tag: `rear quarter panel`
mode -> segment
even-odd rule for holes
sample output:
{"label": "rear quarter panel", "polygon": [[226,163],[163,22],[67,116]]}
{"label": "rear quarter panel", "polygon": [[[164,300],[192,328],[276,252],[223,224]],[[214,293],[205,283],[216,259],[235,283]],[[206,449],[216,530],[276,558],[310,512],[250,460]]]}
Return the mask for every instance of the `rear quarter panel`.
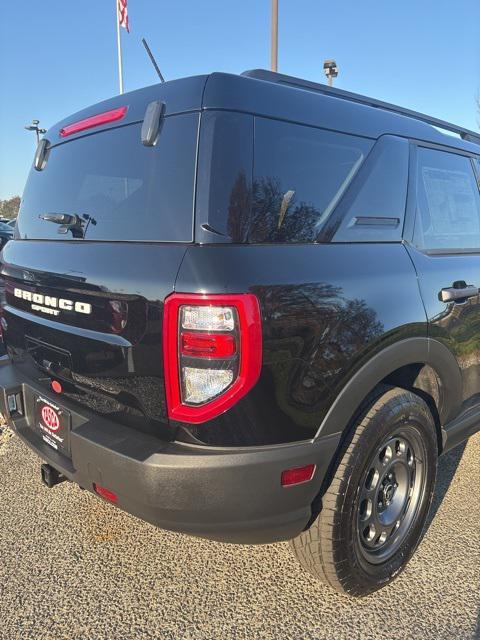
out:
{"label": "rear quarter panel", "polygon": [[[427,335],[426,319],[412,262],[402,244],[359,243],[355,244],[279,245],[226,245],[193,246],[188,249],[177,277],[176,292],[236,293],[252,292],[257,295],[261,306],[264,349],[261,377],[255,388],[227,412],[210,423],[188,428],[200,441],[221,445],[255,445],[291,442],[313,438],[336,397],[348,381],[373,355],[389,345],[405,338]],[[338,425],[339,432],[346,425]]]}

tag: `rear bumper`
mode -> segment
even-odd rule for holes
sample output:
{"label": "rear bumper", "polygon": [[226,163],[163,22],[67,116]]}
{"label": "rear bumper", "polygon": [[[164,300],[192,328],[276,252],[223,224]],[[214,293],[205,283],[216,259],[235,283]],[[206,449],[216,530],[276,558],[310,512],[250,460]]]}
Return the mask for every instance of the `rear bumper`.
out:
{"label": "rear bumper", "polygon": [[[70,436],[71,458],[62,455],[46,444],[32,427],[34,396],[37,392],[57,403],[60,398],[21,378],[7,358],[0,361],[0,410],[19,437],[45,461],[85,489],[93,491],[93,482],[118,494],[118,506],[129,513],[163,528],[221,541],[237,543],[266,543],[293,538],[303,530],[311,517],[311,503],[318,493],[339,441],[339,434],[312,442],[256,448],[224,448],[199,446],[177,442],[169,443],[106,419],[60,402],[72,415],[72,430]],[[307,483],[283,488],[280,483],[281,471],[311,463],[317,464],[313,480]],[[12,393],[20,393],[25,415],[9,414],[7,396]]]}

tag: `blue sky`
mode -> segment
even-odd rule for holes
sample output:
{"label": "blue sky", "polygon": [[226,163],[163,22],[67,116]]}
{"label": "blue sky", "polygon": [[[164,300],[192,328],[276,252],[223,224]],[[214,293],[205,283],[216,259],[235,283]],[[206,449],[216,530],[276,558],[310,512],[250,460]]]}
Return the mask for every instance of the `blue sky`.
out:
{"label": "blue sky", "polygon": [[[334,57],[341,69],[336,86],[419,110],[470,128],[479,128],[475,100],[480,90],[480,2],[476,0],[401,0],[345,0],[332,3],[324,0],[280,0],[279,71],[323,81],[323,59]],[[115,0],[45,0],[41,2],[4,0],[0,27],[0,198],[21,194],[34,152],[34,135],[22,129],[35,116],[47,127],[69,114],[118,92],[116,57]],[[270,0],[182,0],[129,0],[131,33],[122,32],[126,91],[157,82],[156,76],[141,44],[141,37],[146,37],[167,79],[217,70],[237,73],[249,68],[269,66]]]}

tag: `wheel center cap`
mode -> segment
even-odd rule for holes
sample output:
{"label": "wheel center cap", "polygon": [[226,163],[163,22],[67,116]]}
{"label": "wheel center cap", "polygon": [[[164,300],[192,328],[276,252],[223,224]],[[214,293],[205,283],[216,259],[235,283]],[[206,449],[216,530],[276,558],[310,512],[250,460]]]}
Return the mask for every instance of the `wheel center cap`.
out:
{"label": "wheel center cap", "polygon": [[393,497],[395,490],[394,485],[392,484],[388,484],[384,486],[383,490],[383,494],[384,502],[389,503],[390,503]]}

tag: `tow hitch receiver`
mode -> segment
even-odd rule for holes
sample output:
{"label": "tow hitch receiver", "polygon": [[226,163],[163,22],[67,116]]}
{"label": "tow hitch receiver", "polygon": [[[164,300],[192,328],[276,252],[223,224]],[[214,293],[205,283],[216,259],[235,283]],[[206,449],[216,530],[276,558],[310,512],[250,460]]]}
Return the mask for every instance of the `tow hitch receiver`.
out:
{"label": "tow hitch receiver", "polygon": [[62,474],[49,464],[41,464],[41,477],[42,481],[48,488],[52,488],[56,485],[62,482],[66,479]]}

